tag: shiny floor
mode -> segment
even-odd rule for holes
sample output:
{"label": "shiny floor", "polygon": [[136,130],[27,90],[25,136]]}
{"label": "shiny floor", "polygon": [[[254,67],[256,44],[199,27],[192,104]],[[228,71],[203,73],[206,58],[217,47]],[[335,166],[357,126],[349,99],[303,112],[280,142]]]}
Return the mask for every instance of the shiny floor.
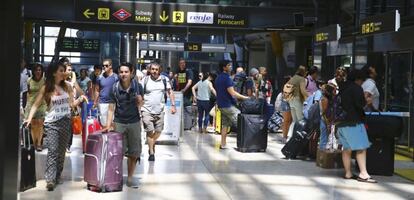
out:
{"label": "shiny floor", "polygon": [[[241,153],[233,149],[236,145],[235,135],[230,135],[228,141],[229,149],[219,150],[220,135],[202,134],[187,131],[183,135],[178,145],[157,145],[156,162],[148,162],[147,146],[144,147],[142,157],[143,162],[138,166],[134,177],[138,180],[140,184],[138,189],[129,188],[124,185],[123,192],[103,193],[90,192],[86,188],[86,184],[83,180],[83,155],[80,146],[80,137],[75,136],[71,154],[67,154],[63,176],[65,182],[52,192],[46,192],[43,176],[45,157],[47,150],[37,153],[36,162],[38,182],[37,187],[20,193],[18,198],[22,200],[76,199],[85,200],[149,199],[154,200],[181,199],[220,199],[296,199],[301,200],[308,199],[384,199],[388,200],[397,199],[414,199],[414,183],[395,175],[390,177],[382,176],[372,176],[380,182],[376,184],[358,182],[354,180],[346,180],[342,178],[343,173],[342,169],[323,169],[316,167],[314,161],[296,160],[285,160],[280,151],[283,145],[278,142],[280,135],[270,133],[267,152],[263,153]],[[126,179],[126,160],[124,160],[124,179]],[[411,164],[408,168],[414,168]]]}

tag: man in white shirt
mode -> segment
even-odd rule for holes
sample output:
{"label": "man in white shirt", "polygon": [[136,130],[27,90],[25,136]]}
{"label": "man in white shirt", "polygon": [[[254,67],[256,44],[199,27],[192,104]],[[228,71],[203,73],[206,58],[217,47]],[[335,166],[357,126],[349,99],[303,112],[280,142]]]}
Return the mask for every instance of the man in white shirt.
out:
{"label": "man in white shirt", "polygon": [[374,66],[370,65],[364,65],[363,70],[366,74],[367,78],[364,82],[361,87],[363,88],[364,93],[367,104],[365,108],[366,111],[375,111],[379,110],[379,103],[380,95],[377,87],[376,86],[375,79],[377,76],[376,70]]}
{"label": "man in white shirt", "polygon": [[31,76],[31,72],[30,70],[26,68],[26,63],[24,59],[22,59],[20,65],[20,71],[21,69],[20,77],[20,102],[21,112],[26,106],[27,97],[28,87],[28,80]]}
{"label": "man in white shirt", "polygon": [[168,95],[172,103],[171,104],[171,113],[174,114],[176,113],[175,100],[173,92],[171,86],[167,77],[160,75],[162,68],[158,63],[151,63],[149,66],[150,75],[145,76],[142,81],[143,82],[144,102],[142,109],[142,119],[144,127],[147,137],[147,141],[149,149],[149,161],[155,161],[155,145],[156,141],[159,137],[163,129],[164,121],[164,113],[169,111],[164,111],[164,106]]}

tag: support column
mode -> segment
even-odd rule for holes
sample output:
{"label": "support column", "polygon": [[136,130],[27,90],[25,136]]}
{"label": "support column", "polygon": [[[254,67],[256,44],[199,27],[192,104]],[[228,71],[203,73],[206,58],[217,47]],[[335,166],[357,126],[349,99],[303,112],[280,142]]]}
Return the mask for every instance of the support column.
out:
{"label": "support column", "polygon": [[120,60],[121,64],[123,62],[130,62],[130,42],[129,33],[121,33],[121,37]]}
{"label": "support column", "polygon": [[0,96],[7,98],[3,98],[3,105],[2,112],[0,116],[0,199],[5,199],[10,200],[17,199],[17,195],[19,171],[18,161],[20,156],[19,155],[19,99],[20,71],[19,66],[22,55],[22,28],[23,24],[21,0],[4,0],[0,6],[0,26],[3,28],[0,32],[0,56],[1,57],[0,61],[4,67],[3,68],[3,74],[6,74],[0,80]]}

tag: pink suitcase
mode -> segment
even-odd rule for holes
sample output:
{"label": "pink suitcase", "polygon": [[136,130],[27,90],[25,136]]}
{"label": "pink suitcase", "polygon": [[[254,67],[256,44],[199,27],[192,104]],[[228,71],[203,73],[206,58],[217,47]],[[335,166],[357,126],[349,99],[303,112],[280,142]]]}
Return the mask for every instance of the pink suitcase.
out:
{"label": "pink suitcase", "polygon": [[109,132],[107,133],[98,133],[89,135],[87,139],[87,143],[84,161],[84,179],[87,184],[88,190],[99,192],[105,192],[122,191],[123,183],[123,172],[122,168],[123,154],[123,137],[121,133],[113,132]]}
{"label": "pink suitcase", "polygon": [[88,116],[83,127],[82,138],[82,142],[83,152],[85,152],[86,148],[86,140],[88,137],[88,135],[92,134],[100,130],[101,130],[101,126],[97,118],[93,116],[89,115],[91,116]]}

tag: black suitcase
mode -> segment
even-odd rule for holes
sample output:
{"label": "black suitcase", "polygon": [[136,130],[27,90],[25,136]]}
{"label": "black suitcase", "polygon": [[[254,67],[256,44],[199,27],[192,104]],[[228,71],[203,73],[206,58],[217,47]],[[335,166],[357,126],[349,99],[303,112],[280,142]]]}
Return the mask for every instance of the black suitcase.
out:
{"label": "black suitcase", "polygon": [[22,127],[21,130],[21,157],[20,170],[21,174],[20,181],[20,190],[21,192],[29,189],[32,188],[36,187],[36,180],[35,159],[35,150],[31,141],[31,138],[30,129]]}
{"label": "black suitcase", "polygon": [[248,114],[238,114],[237,133],[237,150],[241,152],[265,152],[267,147],[268,135],[265,128],[266,123],[262,115]]}
{"label": "black suitcase", "polygon": [[395,141],[391,138],[386,138],[372,139],[371,137],[370,142],[373,144],[367,149],[366,166],[367,170],[369,174],[375,175],[392,176],[394,172],[394,148]]}
{"label": "black suitcase", "polygon": [[295,159],[297,155],[301,153],[307,146],[309,142],[309,135],[307,131],[306,130],[306,120],[302,120],[295,123],[293,133],[291,138],[284,146],[281,151],[286,158],[289,159]]}

